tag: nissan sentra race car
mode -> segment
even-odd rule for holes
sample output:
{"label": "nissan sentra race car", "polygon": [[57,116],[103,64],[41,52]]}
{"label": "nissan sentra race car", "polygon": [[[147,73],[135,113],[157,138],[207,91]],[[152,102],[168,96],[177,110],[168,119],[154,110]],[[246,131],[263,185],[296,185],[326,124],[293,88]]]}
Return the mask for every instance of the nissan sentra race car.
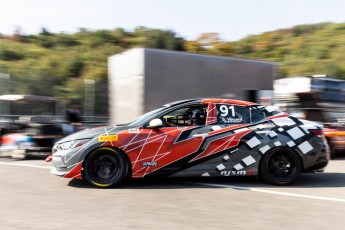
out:
{"label": "nissan sentra race car", "polygon": [[56,143],[53,148],[52,161],[53,166],[51,173],[68,178],[86,179],[92,185],[103,188],[117,186],[127,178],[166,177],[192,177],[245,176],[260,176],[265,182],[278,185],[285,185],[294,182],[302,172],[322,171],[329,161],[329,149],[323,135],[323,127],[317,123],[295,118],[289,115],[255,103],[228,99],[192,99],[167,104],[142,116],[126,125],[94,128],[78,132],[64,138]]}

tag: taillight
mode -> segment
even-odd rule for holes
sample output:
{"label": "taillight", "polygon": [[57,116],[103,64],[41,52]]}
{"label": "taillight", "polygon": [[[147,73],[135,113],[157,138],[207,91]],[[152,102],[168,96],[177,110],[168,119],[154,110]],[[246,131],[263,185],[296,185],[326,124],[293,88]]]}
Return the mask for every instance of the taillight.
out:
{"label": "taillight", "polygon": [[317,136],[323,136],[324,135],[323,130],[324,129],[309,129],[307,130]]}

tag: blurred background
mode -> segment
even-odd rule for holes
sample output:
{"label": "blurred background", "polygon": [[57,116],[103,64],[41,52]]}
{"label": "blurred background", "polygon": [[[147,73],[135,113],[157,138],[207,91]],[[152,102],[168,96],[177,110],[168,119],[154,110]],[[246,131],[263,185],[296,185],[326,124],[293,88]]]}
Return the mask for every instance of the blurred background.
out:
{"label": "blurred background", "polygon": [[50,135],[44,146],[49,148],[58,138],[78,130],[99,125],[124,123],[162,104],[179,99],[205,97],[223,97],[247,100],[275,106],[294,115],[325,123],[339,132],[343,129],[345,90],[345,20],[342,10],[345,3],[337,0],[319,1],[237,1],[215,0],[212,4],[194,0],[186,1],[179,0],[171,2],[154,0],[150,1],[93,1],[48,1],[36,0],[28,2],[0,0],[2,12],[0,18],[0,100],[1,134],[25,132],[28,139]]}
{"label": "blurred background", "polygon": [[[239,229],[344,229],[345,173],[345,1],[339,0],[157,0],[0,0],[0,174],[0,229],[68,229],[72,226],[77,229],[90,229],[96,226],[103,229],[222,229],[226,226]],[[41,159],[49,159],[54,143],[69,134],[92,127],[127,123],[144,113],[175,100],[202,97],[217,97],[253,101],[285,111],[297,117],[320,122],[324,127],[324,133],[331,150],[332,158],[324,173],[303,174],[296,184],[289,186],[272,186],[250,177],[176,180],[134,180],[118,189],[93,189],[81,180],[63,180],[48,173],[52,166]]]}

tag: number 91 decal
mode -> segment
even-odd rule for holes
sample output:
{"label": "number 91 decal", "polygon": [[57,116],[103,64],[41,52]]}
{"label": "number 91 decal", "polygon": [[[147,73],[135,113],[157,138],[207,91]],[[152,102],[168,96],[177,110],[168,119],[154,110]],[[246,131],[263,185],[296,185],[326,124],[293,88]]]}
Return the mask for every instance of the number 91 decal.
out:
{"label": "number 91 decal", "polygon": [[230,111],[231,117],[235,117],[235,109],[233,105],[231,106],[223,105],[222,104],[219,108],[222,117],[227,117],[229,114]]}
{"label": "number 91 decal", "polygon": [[233,105],[217,105],[218,111],[218,115],[217,122],[220,123],[224,124],[237,123],[242,123],[243,121],[241,114],[235,111],[235,106]]}

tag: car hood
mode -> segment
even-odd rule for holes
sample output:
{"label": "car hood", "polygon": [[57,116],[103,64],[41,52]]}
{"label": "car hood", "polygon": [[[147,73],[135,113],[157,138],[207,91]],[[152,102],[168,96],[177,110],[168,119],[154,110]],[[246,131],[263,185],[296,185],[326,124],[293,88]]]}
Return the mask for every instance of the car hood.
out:
{"label": "car hood", "polygon": [[72,134],[67,136],[64,138],[58,141],[56,144],[62,143],[75,140],[90,138],[94,137],[95,135],[104,134],[116,134],[124,130],[131,128],[132,127],[126,126],[103,126],[105,127],[100,127],[88,129],[83,130]]}

